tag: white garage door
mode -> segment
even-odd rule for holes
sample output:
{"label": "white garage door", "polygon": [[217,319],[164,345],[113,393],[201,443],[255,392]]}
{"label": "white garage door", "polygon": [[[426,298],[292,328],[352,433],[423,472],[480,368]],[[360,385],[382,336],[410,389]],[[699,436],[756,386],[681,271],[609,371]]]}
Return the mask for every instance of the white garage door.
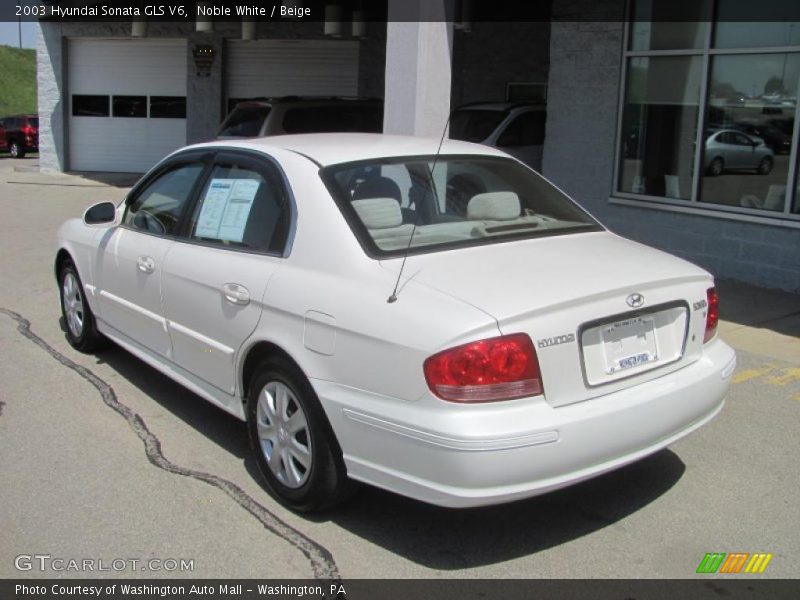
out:
{"label": "white garage door", "polygon": [[358,62],[359,42],[353,41],[304,40],[260,40],[251,42],[229,41],[226,51],[227,96],[228,100],[295,95],[356,96],[358,91]]}
{"label": "white garage door", "polygon": [[186,41],[175,39],[77,39],[69,39],[68,101],[69,127],[69,165],[72,170],[91,171],[144,172],[170,152],[186,143],[186,78],[187,58]]}

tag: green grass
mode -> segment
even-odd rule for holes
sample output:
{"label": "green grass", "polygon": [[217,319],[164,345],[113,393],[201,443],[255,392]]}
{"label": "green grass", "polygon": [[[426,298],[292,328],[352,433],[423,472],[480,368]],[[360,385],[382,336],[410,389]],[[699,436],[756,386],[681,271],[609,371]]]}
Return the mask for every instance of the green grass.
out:
{"label": "green grass", "polygon": [[8,46],[0,45],[0,116],[21,113],[37,113],[36,78],[36,54],[34,49],[20,49]]}

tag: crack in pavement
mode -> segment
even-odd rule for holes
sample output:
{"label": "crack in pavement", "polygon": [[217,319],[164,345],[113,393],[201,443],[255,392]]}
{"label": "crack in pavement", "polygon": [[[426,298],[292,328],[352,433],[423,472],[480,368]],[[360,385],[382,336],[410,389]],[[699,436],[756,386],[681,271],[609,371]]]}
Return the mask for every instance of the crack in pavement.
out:
{"label": "crack in pavement", "polygon": [[[19,333],[41,348],[62,365],[74,371],[98,390],[105,404],[124,418],[143,443],[148,460],[153,465],[170,473],[188,477],[208,484],[221,490],[260,522],[264,528],[278,536],[301,552],[309,561],[316,579],[330,581],[339,581],[340,577],[337,566],[329,550],[286,523],[232,482],[212,474],[185,468],[170,462],[163,454],[160,441],[149,429],[141,417],[131,409],[117,399],[114,389],[90,370],[76,363],[59,352],[32,331],[28,320],[13,311],[0,307],[0,312],[16,321]],[[3,403],[0,403],[1,413]]]}

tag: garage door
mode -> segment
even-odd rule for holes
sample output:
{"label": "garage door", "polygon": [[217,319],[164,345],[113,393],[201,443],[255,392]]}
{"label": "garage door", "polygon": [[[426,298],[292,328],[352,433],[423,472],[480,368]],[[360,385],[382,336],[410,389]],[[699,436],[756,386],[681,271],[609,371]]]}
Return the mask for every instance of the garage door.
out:
{"label": "garage door", "polygon": [[186,144],[186,77],[187,53],[185,40],[159,39],[70,39],[68,48],[69,64],[68,77],[69,109],[69,165],[72,170],[90,171],[145,172],[169,152]]}
{"label": "garage door", "polygon": [[358,60],[359,42],[353,41],[304,40],[259,40],[250,42],[230,41],[226,50],[226,88],[229,101],[262,97],[275,97],[293,95],[356,96],[358,91]]}

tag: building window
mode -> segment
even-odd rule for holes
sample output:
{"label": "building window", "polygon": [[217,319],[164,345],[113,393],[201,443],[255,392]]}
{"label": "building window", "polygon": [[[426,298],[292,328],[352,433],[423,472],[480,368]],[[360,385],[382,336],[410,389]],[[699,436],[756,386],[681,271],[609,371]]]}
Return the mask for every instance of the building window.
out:
{"label": "building window", "polygon": [[150,96],[150,118],[159,118],[182,119],[186,119],[186,97],[180,97]]}
{"label": "building window", "polygon": [[624,73],[618,137],[618,153],[614,194],[618,197],[678,206],[800,222],[800,167],[796,129],[800,80],[800,21],[760,22],[757,14],[747,23],[742,16],[742,3],[731,0],[709,0],[692,3],[675,3],[671,0],[632,0],[624,63]]}
{"label": "building window", "polygon": [[135,118],[147,118],[147,96],[114,96],[112,103],[114,117]]}
{"label": "building window", "polygon": [[106,117],[110,116],[110,109],[109,96],[105,95],[72,95],[72,116],[87,117]]}

